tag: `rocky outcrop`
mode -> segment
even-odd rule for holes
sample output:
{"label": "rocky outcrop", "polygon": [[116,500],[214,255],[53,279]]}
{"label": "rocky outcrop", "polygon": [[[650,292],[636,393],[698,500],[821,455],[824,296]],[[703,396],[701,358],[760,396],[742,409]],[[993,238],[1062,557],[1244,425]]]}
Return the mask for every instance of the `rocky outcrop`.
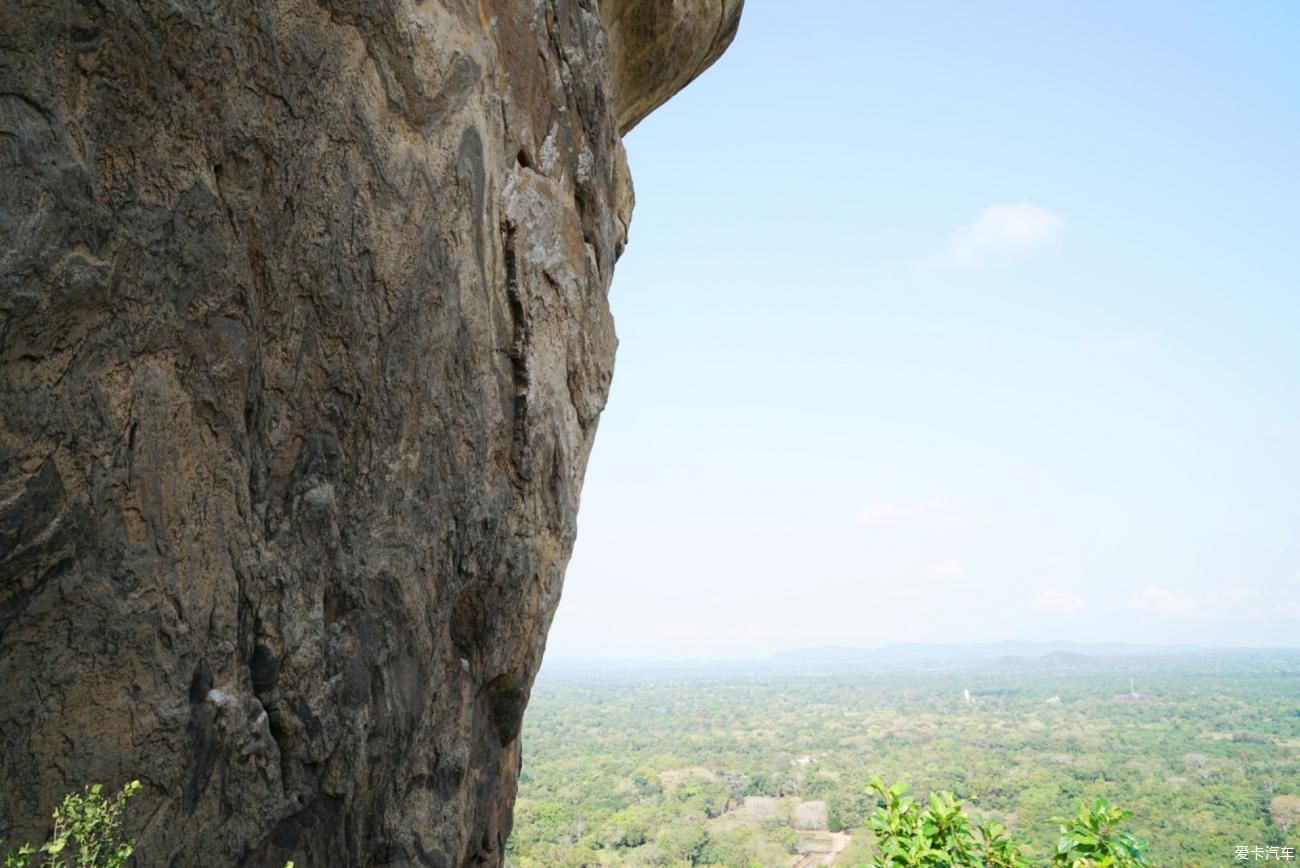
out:
{"label": "rocky outcrop", "polygon": [[128,817],[142,865],[498,865],[511,822],[521,721],[572,545],[583,470],[611,379],[615,340],[606,294],[626,237],[633,197],[619,136],[717,58],[736,30],[738,0],[0,0],[0,752],[0,837],[38,837],[56,799],[90,782],[143,781]]}
{"label": "rocky outcrop", "polygon": [[608,0],[600,5],[601,17],[608,33],[615,112],[621,134],[625,133],[713,63],[729,45],[736,34],[744,0]]}

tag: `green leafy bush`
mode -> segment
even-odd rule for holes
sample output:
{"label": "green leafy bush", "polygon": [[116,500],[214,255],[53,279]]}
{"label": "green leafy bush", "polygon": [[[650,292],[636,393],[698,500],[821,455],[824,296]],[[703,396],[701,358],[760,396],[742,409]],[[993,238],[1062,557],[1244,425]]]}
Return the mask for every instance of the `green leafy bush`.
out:
{"label": "green leafy bush", "polygon": [[1145,853],[1147,843],[1130,833],[1117,828],[1120,823],[1132,815],[1130,811],[1114,809],[1104,798],[1098,798],[1092,806],[1081,805],[1075,818],[1054,818],[1060,825],[1061,836],[1052,865],[1073,868],[1113,868],[1137,868],[1151,864]]}
{"label": "green leafy bush", "polygon": [[873,861],[873,868],[894,868],[898,866],[987,866],[991,868],[1021,868],[1032,864],[1022,856],[1019,845],[1009,838],[1004,827],[993,821],[981,823],[972,828],[960,801],[949,793],[931,794],[924,806],[906,793],[908,787],[901,782],[886,787],[878,777],[873,777],[870,786],[883,802],[869,820],[882,854]]}
{"label": "green leafy bush", "polygon": [[[1021,845],[1012,839],[1003,825],[991,820],[972,825],[960,801],[949,793],[931,794],[924,804],[907,795],[907,786],[899,782],[887,787],[878,777],[873,778],[870,786],[882,802],[869,821],[881,853],[872,861],[872,868],[900,868],[905,865],[920,868],[1032,868],[1037,864],[1025,856]],[[1151,865],[1145,854],[1146,842],[1117,828],[1131,813],[1113,808],[1105,799],[1099,798],[1091,805],[1081,805],[1075,818],[1056,818],[1061,835],[1056,852],[1049,864],[1053,868],[1144,868]]]}
{"label": "green leafy bush", "polygon": [[100,783],[87,787],[82,795],[68,794],[53,813],[54,829],[50,839],[39,847],[26,844],[4,857],[4,868],[120,868],[134,852],[134,840],[122,840],[122,817],[127,800],[141,787],[139,781],[131,781],[112,799],[104,798]]}

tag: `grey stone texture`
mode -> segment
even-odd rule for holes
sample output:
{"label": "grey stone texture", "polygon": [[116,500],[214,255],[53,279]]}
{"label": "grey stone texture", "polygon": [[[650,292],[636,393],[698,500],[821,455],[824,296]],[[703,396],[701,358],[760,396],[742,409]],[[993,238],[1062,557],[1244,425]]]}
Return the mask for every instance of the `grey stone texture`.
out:
{"label": "grey stone texture", "polygon": [[631,219],[632,191],[620,136],[712,62],[735,35],[739,0],[0,0],[0,835],[10,842],[42,837],[55,801],[90,782],[143,781],[127,815],[141,866],[500,865],[520,761],[519,728],[572,547],[583,471],[611,379],[616,341],[606,295]]}

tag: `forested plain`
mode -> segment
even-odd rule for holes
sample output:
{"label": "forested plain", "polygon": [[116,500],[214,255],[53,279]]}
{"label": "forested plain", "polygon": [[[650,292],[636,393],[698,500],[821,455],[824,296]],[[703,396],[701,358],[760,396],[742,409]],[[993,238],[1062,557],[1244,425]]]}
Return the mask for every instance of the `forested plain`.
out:
{"label": "forested plain", "polygon": [[1210,866],[1284,860],[1300,843],[1300,651],[1239,651],[1130,656],[1049,655],[886,667],[804,665],[591,672],[544,670],[533,690],[524,725],[523,769],[506,863],[517,868],[564,866],[780,866],[821,864],[866,865],[876,853],[868,819],[879,803],[867,785],[872,776],[908,782],[917,795],[948,790],[964,801],[972,818],[996,818],[1038,858],[1050,857],[1058,838],[1057,818],[1100,796],[1133,813],[1126,827],[1146,840],[1155,866]]}

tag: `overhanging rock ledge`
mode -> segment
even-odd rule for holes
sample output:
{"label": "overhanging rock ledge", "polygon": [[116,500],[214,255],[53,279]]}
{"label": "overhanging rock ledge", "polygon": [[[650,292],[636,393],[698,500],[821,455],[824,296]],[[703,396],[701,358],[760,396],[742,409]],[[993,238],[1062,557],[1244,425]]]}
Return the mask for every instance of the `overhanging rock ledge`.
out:
{"label": "overhanging rock ledge", "polygon": [[42,836],[54,802],[89,782],[143,781],[128,816],[142,866],[500,865],[519,763],[519,728],[571,550],[583,471],[611,377],[616,342],[606,296],[630,218],[632,194],[620,136],[715,60],[736,33],[740,0],[97,0],[11,0],[0,4],[0,782],[0,836],[10,843]]}

